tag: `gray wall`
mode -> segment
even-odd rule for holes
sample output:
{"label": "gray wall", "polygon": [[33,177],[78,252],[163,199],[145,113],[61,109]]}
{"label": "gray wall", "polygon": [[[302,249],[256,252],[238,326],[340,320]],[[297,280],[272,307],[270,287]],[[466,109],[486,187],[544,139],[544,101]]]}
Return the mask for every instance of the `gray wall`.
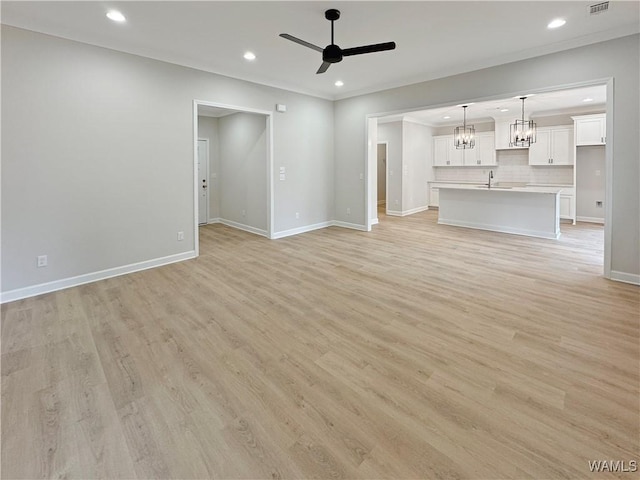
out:
{"label": "gray wall", "polygon": [[[587,217],[591,219],[604,219],[605,185],[605,146],[581,146],[577,147],[575,168],[576,168],[576,217]],[[603,201],[603,207],[596,207],[596,201]]]}
{"label": "gray wall", "polygon": [[219,118],[220,188],[220,218],[240,224],[267,232],[267,161],[266,116],[246,113],[237,113]]}
{"label": "gray wall", "polygon": [[[388,142],[387,159],[388,176],[387,189],[387,193],[388,203],[386,207],[388,211],[399,212],[403,211],[402,198],[402,171],[403,141],[402,121],[378,124],[378,142]],[[378,212],[371,212],[376,218]],[[347,205],[345,208],[352,208],[352,214],[354,208]],[[361,215],[361,212],[356,212],[356,215]]]}
{"label": "gray wall", "polygon": [[[275,232],[332,220],[334,201],[333,102],[2,25],[2,147],[2,292],[194,251],[193,99],[272,111],[277,102],[288,105],[287,113],[274,115],[273,147],[275,165],[287,165],[287,180],[274,184]],[[48,254],[50,266],[36,269],[36,255]],[[185,241],[177,242],[176,232],[184,231]],[[289,210],[301,212],[298,221]]]}
{"label": "gray wall", "polygon": [[209,199],[209,220],[220,218],[220,187],[221,183],[220,174],[219,130],[218,125],[218,118],[203,116],[198,116],[198,138],[209,139],[209,173],[210,177],[208,181]]}
{"label": "gray wall", "polygon": [[614,78],[613,113],[608,120],[615,130],[607,134],[613,154],[613,162],[611,266],[613,271],[636,275],[640,275],[640,197],[638,182],[640,175],[639,117],[640,35],[632,35],[627,37],[521,61],[449,77],[342,100],[335,102],[335,157],[336,220],[343,221],[345,207],[350,206],[352,212],[350,222],[366,225],[365,184],[357,181],[358,175],[366,166],[364,119],[365,115],[446,104],[456,104],[510,95],[591,81]]}
{"label": "gray wall", "polygon": [[387,152],[386,154],[387,145],[378,143],[377,150],[378,154],[377,159],[377,195],[378,203],[382,202],[386,202],[386,164],[387,160],[386,158]]}

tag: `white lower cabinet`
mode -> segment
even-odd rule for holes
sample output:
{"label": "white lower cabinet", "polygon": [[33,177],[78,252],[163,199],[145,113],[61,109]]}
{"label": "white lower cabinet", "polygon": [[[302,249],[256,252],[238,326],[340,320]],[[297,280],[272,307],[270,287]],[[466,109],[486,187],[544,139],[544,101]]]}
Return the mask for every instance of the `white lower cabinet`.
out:
{"label": "white lower cabinet", "polygon": [[559,208],[560,212],[560,218],[565,219],[572,220],[575,224],[576,216],[576,212],[575,191],[572,189],[568,189],[560,192],[560,204]]}
{"label": "white lower cabinet", "polygon": [[439,188],[437,187],[430,187],[429,204],[430,207],[438,207],[439,205]]}

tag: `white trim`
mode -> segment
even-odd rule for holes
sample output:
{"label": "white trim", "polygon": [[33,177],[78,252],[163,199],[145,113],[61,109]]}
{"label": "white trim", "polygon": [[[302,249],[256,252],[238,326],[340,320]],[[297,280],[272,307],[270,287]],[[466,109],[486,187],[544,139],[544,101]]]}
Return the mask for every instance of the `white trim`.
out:
{"label": "white trim", "polygon": [[[613,126],[614,112],[614,80],[611,76],[606,83],[606,131],[607,139],[605,147],[605,209],[604,213],[605,217],[604,236],[604,257],[603,261],[605,278],[612,278],[611,263],[613,203],[613,201],[614,149],[614,140],[615,134]],[[576,199],[577,197],[577,187],[575,179],[576,171],[574,167],[574,185],[576,185]]]}
{"label": "white trim", "polygon": [[352,229],[362,231],[370,231],[370,230],[369,228],[368,230],[366,225],[362,225],[345,222],[339,221],[334,221],[332,226],[333,226]]}
{"label": "white trim", "polygon": [[220,217],[217,217],[213,218],[209,218],[207,224],[213,224],[220,223]]}
{"label": "white trim", "polygon": [[379,224],[379,218],[376,217],[375,219],[372,219],[371,224],[374,225],[375,225]]}
{"label": "white trim", "polygon": [[604,226],[604,218],[592,217],[587,217],[580,216],[576,217],[577,221],[590,223],[603,224]]}
{"label": "white trim", "polygon": [[405,216],[417,213],[428,210],[429,209],[428,204],[424,206],[418,207],[411,209],[403,211],[402,210],[401,216]]}
{"label": "white trim", "polygon": [[268,232],[266,230],[239,223],[234,221],[228,220],[219,217],[215,223],[219,223],[230,227],[245,231],[249,233],[255,234],[269,238]]}
{"label": "white trim", "polygon": [[118,276],[132,273],[182,261],[192,259],[196,257],[195,251],[191,251],[182,253],[108,269],[31,286],[0,293],[0,303],[5,303],[56,291],[102,280]]}
{"label": "white trim", "polygon": [[328,227],[333,226],[334,222],[330,221],[329,221],[308,225],[287,230],[276,232],[272,235],[271,239],[278,239],[290,236],[308,232]]}
{"label": "white trim", "polygon": [[640,285],[640,274],[634,274],[623,272],[615,271],[611,271],[610,280],[636,285]]}
{"label": "white trim", "polygon": [[388,210],[386,211],[386,215],[391,216],[396,216],[400,217],[403,216],[403,215],[402,211]]}
{"label": "white trim", "polygon": [[527,230],[502,226],[489,225],[478,223],[444,219],[439,218],[437,223],[439,224],[484,230],[502,233],[513,234],[532,237],[550,239],[557,239],[561,236],[559,231],[557,235],[543,231]]}
{"label": "white trim", "polygon": [[384,200],[379,200],[377,203],[378,206],[385,205],[386,203],[386,201]]}

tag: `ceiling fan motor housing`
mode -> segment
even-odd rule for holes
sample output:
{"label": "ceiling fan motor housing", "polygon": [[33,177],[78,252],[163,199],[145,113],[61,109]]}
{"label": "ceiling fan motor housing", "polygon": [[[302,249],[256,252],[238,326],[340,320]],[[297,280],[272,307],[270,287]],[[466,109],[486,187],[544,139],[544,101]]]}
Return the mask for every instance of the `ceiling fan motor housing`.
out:
{"label": "ceiling fan motor housing", "polygon": [[341,48],[334,44],[330,44],[323,51],[323,61],[330,63],[337,63],[342,61],[343,57]]}

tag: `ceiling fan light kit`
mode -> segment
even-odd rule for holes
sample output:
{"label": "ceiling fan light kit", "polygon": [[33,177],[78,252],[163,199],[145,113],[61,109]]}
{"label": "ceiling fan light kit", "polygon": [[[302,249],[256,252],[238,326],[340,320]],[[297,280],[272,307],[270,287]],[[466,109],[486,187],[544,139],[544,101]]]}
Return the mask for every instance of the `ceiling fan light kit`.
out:
{"label": "ceiling fan light kit", "polygon": [[525,120],[524,109],[524,102],[527,97],[520,97],[522,104],[522,119],[515,119],[515,123],[510,125],[510,138],[509,147],[529,147],[531,144],[536,142],[536,125],[533,120]]}
{"label": "ceiling fan light kit", "polygon": [[454,140],[456,149],[470,149],[474,148],[475,144],[475,129],[473,125],[466,125],[466,110],[469,105],[463,105],[463,127],[456,127],[454,131]]}
{"label": "ceiling fan light kit", "polygon": [[344,49],[341,49],[334,41],[334,22],[340,18],[340,11],[336,9],[330,9],[325,11],[325,18],[331,22],[331,43],[324,48],[318,46],[310,43],[286,33],[279,34],[281,37],[322,53],[322,63],[316,73],[319,74],[326,72],[331,64],[341,62],[344,57],[377,52],[392,50],[396,48],[395,42],[388,42]]}

